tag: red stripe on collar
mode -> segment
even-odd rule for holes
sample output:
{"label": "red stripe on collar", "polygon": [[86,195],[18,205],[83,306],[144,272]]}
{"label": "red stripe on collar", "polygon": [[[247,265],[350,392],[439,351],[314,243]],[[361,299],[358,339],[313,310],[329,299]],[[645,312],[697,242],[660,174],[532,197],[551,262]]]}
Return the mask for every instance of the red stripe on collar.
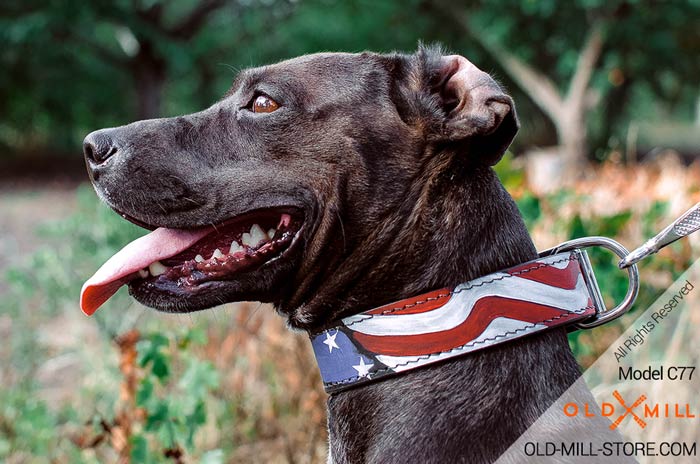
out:
{"label": "red stripe on collar", "polygon": [[[472,308],[472,313],[460,324],[449,330],[409,335],[369,335],[358,332],[354,332],[354,339],[367,350],[374,353],[396,356],[419,356],[428,353],[442,352],[467,343],[475,339],[486,330],[493,321],[498,318],[507,318],[534,324],[544,321],[556,321],[568,315],[568,311],[553,307],[510,298],[495,296],[477,301]],[[585,306],[592,305],[590,299]],[[545,326],[553,323],[545,322]]]}
{"label": "red stripe on collar", "polygon": [[450,298],[451,294],[450,289],[444,288],[415,297],[402,300],[398,302],[382,306],[368,311],[362,314],[378,315],[393,314],[415,314],[429,311],[437,308],[443,305]]}

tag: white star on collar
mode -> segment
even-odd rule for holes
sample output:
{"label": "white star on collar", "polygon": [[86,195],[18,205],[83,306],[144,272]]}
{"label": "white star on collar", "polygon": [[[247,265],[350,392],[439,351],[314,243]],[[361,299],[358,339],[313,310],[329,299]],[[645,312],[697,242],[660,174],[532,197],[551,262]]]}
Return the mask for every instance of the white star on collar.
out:
{"label": "white star on collar", "polygon": [[374,367],[374,363],[365,364],[364,359],[361,355],[360,360],[360,364],[358,365],[353,365],[352,367],[357,371],[358,375],[360,378],[365,377],[369,378],[369,371]]}
{"label": "white star on collar", "polygon": [[338,334],[337,330],[335,334],[331,335],[330,334],[327,330],[326,335],[326,339],[322,342],[327,345],[329,349],[329,353],[332,353],[333,348],[340,349],[338,345],[337,344],[335,339]]}

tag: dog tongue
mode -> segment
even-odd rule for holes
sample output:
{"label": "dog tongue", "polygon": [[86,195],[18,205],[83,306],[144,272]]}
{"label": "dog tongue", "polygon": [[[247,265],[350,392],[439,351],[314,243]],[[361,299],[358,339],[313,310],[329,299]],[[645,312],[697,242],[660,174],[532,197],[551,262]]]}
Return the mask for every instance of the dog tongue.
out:
{"label": "dog tongue", "polygon": [[87,315],[91,315],[121,287],[131,281],[139,270],[147,268],[151,263],[174,256],[190,247],[211,231],[210,229],[202,229],[190,231],[175,229],[159,228],[147,235],[135,240],[127,245],[104,264],[99,269],[93,276],[86,281],[82,288],[80,298],[80,305],[83,312]]}

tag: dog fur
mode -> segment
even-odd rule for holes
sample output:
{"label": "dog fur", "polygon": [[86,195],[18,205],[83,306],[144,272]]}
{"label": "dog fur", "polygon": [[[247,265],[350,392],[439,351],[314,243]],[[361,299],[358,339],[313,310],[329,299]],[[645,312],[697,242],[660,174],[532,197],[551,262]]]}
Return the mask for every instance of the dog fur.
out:
{"label": "dog fur", "polygon": [[[462,116],[463,104],[446,87],[444,54],[439,48],[422,47],[414,54],[316,54],[240,73],[224,98],[205,111],[182,117],[145,121],[93,133],[86,139],[88,168],[98,194],[111,206],[141,225],[188,228],[213,224],[257,208],[291,204],[304,210],[303,244],[283,260],[194,295],[171,296],[131,291],[143,303],[166,311],[192,311],[231,301],[251,299],[272,302],[292,327],[312,332],[337,318],[442,287],[447,287],[535,258],[537,253],[515,204],[492,169],[515,135],[517,124],[512,106],[506,118],[496,123]],[[560,328],[330,396],[327,404],[332,463],[397,463],[494,462],[581,374],[569,348],[565,330]],[[246,113],[246,105],[257,92],[264,92],[280,103],[279,111],[265,116]],[[95,150],[105,152],[105,145],[115,152],[106,159],[94,157]]]}

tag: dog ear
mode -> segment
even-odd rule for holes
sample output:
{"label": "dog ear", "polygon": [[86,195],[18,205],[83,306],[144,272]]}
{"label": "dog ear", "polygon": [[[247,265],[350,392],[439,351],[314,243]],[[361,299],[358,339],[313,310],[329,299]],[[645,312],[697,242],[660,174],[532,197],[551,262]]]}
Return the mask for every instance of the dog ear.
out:
{"label": "dog ear", "polygon": [[459,55],[441,56],[433,62],[438,71],[431,73],[431,89],[444,113],[444,118],[439,131],[430,135],[431,139],[436,141],[468,143],[469,156],[478,157],[482,162],[492,165],[497,163],[510,145],[518,130],[519,126],[512,98],[505,93],[496,81],[465,58]]}
{"label": "dog ear", "polygon": [[462,56],[456,55],[445,56],[439,47],[421,45],[413,56],[396,54],[386,56],[389,72],[394,83],[391,96],[402,119],[422,132],[429,142],[453,147],[457,152],[464,153],[476,161],[492,165],[498,162],[512,141],[519,127],[513,101],[493,79]]}

